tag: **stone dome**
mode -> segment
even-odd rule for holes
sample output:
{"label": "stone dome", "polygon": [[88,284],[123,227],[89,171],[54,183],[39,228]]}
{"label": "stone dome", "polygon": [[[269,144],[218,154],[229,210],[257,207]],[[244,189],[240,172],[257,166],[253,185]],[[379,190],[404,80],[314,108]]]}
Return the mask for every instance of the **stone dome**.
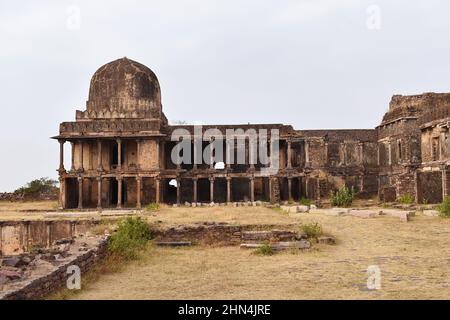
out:
{"label": "stone dome", "polygon": [[161,95],[159,83],[155,74],[147,67],[135,61],[129,59],[125,57],[106,64],[99,68],[93,75],[90,83],[89,96],[87,104],[87,113],[90,118],[153,118],[158,117],[161,113]]}

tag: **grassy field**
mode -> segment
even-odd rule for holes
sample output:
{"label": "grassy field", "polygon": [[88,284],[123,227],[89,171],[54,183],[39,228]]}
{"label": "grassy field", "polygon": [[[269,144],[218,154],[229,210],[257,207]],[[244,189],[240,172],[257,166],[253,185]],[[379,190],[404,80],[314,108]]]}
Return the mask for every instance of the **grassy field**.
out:
{"label": "grassy field", "polygon": [[[197,247],[173,249],[150,246],[141,259],[126,265],[120,272],[102,275],[95,281],[84,283],[81,291],[68,297],[75,299],[420,299],[450,299],[450,220],[433,217],[418,216],[408,223],[402,223],[397,218],[382,216],[372,219],[363,219],[349,216],[339,217],[316,214],[298,215],[281,213],[270,209],[275,216],[272,221],[281,221],[302,223],[319,221],[326,232],[337,236],[338,244],[334,246],[318,245],[308,252],[291,253],[287,252],[269,256],[259,256],[238,247]],[[200,219],[207,217],[229,221],[247,222],[262,219],[268,212],[253,218],[260,210],[253,208],[198,208],[192,211],[201,210],[195,216]],[[367,289],[367,267],[376,264],[381,270],[381,290],[371,291]],[[184,220],[177,215],[189,214],[191,209],[178,208],[156,215],[162,219],[171,219],[167,215],[173,214],[178,223]],[[233,215],[236,209],[243,215],[241,220]],[[217,210],[224,210],[222,217],[216,216]]]}
{"label": "grassy field", "polygon": [[20,202],[0,201],[0,220],[10,220],[33,219],[42,219],[44,212],[53,210],[57,209],[58,205],[57,201],[28,201]]}

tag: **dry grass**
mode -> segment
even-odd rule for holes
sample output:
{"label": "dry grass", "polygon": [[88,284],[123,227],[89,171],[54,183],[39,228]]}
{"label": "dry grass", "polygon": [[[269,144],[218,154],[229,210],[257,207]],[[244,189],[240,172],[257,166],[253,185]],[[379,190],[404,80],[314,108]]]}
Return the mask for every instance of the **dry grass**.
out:
{"label": "dry grass", "polygon": [[18,202],[0,201],[0,220],[10,220],[33,219],[43,219],[43,213],[47,211],[51,211],[57,209],[58,205],[57,201],[28,201]]}
{"label": "dry grass", "polygon": [[[82,299],[401,299],[450,299],[450,219],[445,219],[419,216],[407,223],[400,222],[397,218],[382,216],[372,219],[362,219],[348,216],[338,217],[315,214],[301,215],[301,218],[281,214],[274,211],[282,221],[286,219],[304,223],[319,222],[327,233],[337,236],[338,244],[334,246],[317,246],[309,252],[291,253],[280,253],[273,256],[259,256],[235,247],[199,247],[172,249],[152,247],[142,259],[127,265],[117,273],[103,275],[93,282],[83,283],[85,289],[69,298]],[[379,265],[382,273],[382,288],[378,291],[367,291],[366,286],[367,277],[366,270],[369,265]],[[246,216],[237,221],[264,221],[262,217],[249,217],[258,212],[251,208],[238,208]],[[215,217],[214,209],[201,208],[192,210],[197,218],[207,214],[196,210],[204,210]],[[159,215],[181,215],[180,210],[161,211]],[[233,213],[225,212],[225,220],[234,221]],[[182,221],[183,217],[174,217],[178,221]]]}
{"label": "dry grass", "polygon": [[147,218],[148,222],[158,222],[163,225],[182,225],[204,222],[225,222],[231,224],[286,224],[295,223],[299,220],[294,215],[282,214],[281,211],[270,209],[263,207],[216,207],[176,208],[164,206],[157,211],[148,213]]}

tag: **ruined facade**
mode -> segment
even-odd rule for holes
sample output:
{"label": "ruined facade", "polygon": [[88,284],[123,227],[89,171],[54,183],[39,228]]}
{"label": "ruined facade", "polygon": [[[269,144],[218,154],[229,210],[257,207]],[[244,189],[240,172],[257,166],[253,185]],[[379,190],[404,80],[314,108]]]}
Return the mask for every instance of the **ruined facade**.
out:
{"label": "ruined facade", "polygon": [[[367,196],[378,195],[384,200],[394,200],[404,194],[410,194],[420,201],[440,201],[447,191],[447,174],[445,163],[450,151],[447,145],[448,125],[447,120],[450,98],[448,94],[427,94],[409,97],[394,96],[390,108],[377,128],[364,130],[295,130],[292,126],[279,124],[237,125],[204,125],[199,134],[192,125],[169,125],[162,109],[160,87],[157,77],[148,67],[126,58],[103,65],[92,77],[86,111],[76,111],[76,121],[60,123],[60,134],[54,138],[60,142],[60,204],[62,208],[76,208],[139,207],[151,203],[179,203],[218,202],[299,200],[303,197],[318,200],[329,197],[331,192],[344,186],[354,187],[359,194]],[[236,139],[221,159],[212,151],[210,163],[173,163],[171,154],[178,143],[175,132],[189,133],[193,154],[199,151],[195,140],[200,138],[201,154],[215,140],[203,134],[212,129],[224,132],[229,128],[238,132]],[[249,130],[268,131],[268,143],[276,138],[279,146],[278,170],[269,174],[264,170],[271,165],[253,160]],[[227,159],[241,147],[238,140],[243,141],[245,158],[243,163],[235,164]],[[71,168],[64,168],[64,145],[67,141],[72,147]],[[432,192],[425,186],[431,178],[436,189]],[[276,129],[279,134],[273,138],[271,132]]]}

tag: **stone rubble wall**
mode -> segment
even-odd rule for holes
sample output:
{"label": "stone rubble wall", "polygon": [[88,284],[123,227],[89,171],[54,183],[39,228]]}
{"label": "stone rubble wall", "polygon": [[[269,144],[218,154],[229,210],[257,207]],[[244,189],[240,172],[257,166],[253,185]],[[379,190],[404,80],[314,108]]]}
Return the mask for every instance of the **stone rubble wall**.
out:
{"label": "stone rubble wall", "polygon": [[101,238],[95,246],[84,252],[81,252],[73,257],[69,260],[54,268],[50,273],[36,276],[26,280],[24,284],[19,288],[4,292],[0,292],[0,300],[21,300],[25,299],[29,300],[36,299],[41,299],[47,296],[53,292],[66,286],[67,280],[71,274],[67,274],[68,267],[75,265],[79,267],[82,275],[91,269],[95,264],[106,256],[107,252],[107,238]]}

